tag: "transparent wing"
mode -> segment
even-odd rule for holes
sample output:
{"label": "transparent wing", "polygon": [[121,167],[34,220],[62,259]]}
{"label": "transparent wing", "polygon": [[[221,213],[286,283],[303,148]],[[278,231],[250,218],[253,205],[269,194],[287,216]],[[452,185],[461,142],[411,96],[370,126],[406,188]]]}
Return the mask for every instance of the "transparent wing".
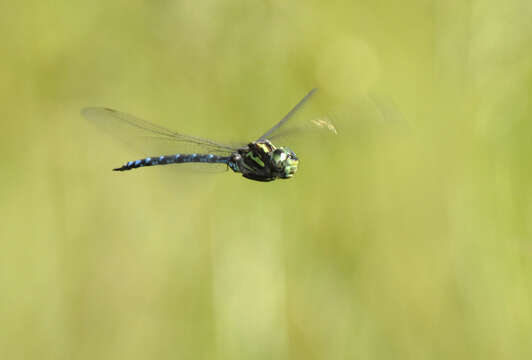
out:
{"label": "transparent wing", "polygon": [[145,155],[165,155],[177,153],[212,153],[222,155],[227,155],[235,151],[235,147],[223,144],[206,139],[198,137],[181,134],[160,126],[141,119],[129,114],[103,107],[89,107],[84,109],[80,112],[87,120],[126,144],[135,147]]}
{"label": "transparent wing", "polygon": [[275,134],[280,132],[280,130],[287,121],[291,119],[296,112],[310,99],[317,90],[318,89],[314,88],[310,92],[306,94],[304,98],[302,99],[275,125],[271,128],[258,139],[259,140],[271,139],[275,137]]}
{"label": "transparent wing", "polygon": [[302,137],[306,138],[310,136],[316,135],[320,136],[328,132],[333,134],[337,134],[336,128],[333,124],[332,118],[327,116],[311,116],[311,114],[305,114],[301,111],[304,106],[313,96],[318,89],[314,88],[303,97],[280,121],[259,138],[259,140],[269,139],[274,142],[283,142],[278,145],[289,145],[293,142],[298,142]]}

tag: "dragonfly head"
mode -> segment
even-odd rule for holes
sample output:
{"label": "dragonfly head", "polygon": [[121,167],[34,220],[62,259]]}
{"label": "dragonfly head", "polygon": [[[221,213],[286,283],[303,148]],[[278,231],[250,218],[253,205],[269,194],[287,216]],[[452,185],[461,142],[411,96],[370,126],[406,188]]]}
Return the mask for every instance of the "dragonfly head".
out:
{"label": "dragonfly head", "polygon": [[277,171],[279,175],[278,176],[283,179],[291,178],[297,171],[298,167],[299,160],[296,155],[293,151],[286,147],[280,147],[271,152],[271,158],[272,164]]}

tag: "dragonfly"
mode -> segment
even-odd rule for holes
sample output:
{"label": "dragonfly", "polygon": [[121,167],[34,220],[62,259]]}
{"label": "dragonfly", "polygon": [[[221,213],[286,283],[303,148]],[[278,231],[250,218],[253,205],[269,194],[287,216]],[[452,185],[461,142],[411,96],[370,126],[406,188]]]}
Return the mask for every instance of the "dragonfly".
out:
{"label": "dragonfly", "polygon": [[[301,130],[301,126],[295,125],[286,126],[294,116],[315,93],[318,89],[312,89],[276,124],[255,140],[241,145],[230,145],[199,137],[182,134],[152,123],[129,114],[105,107],[89,107],[82,109],[81,113],[90,122],[108,129],[113,127],[119,134],[127,136],[132,131],[143,137],[167,143],[174,149],[185,148],[197,150],[189,153],[177,152],[167,155],[152,156],[130,161],[112,170],[122,172],[144,167],[175,164],[198,163],[223,165],[225,171],[230,169],[248,179],[263,182],[267,182],[279,179],[291,179],[299,169],[299,157],[288,147],[274,145],[274,141]],[[336,128],[328,119],[313,119],[310,123],[313,128],[325,129],[336,134]]]}

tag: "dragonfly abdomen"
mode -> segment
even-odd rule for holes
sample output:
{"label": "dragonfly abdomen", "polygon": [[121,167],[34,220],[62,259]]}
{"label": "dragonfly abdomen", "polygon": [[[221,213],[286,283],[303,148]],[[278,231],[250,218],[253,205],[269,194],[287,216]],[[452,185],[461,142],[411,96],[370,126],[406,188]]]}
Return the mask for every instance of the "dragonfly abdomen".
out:
{"label": "dragonfly abdomen", "polygon": [[124,171],[146,166],[165,165],[183,163],[221,163],[230,165],[231,157],[227,156],[221,156],[213,154],[177,154],[173,155],[165,155],[157,157],[148,157],[134,161],[130,161],[122,166],[123,167],[113,169],[113,171]]}

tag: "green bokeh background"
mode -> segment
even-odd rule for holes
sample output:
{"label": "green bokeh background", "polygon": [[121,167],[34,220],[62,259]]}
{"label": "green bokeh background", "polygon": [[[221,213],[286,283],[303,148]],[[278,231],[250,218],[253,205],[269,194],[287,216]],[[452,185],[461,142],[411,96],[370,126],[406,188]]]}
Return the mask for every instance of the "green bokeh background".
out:
{"label": "green bokeh background", "polygon": [[[527,0],[427,1],[135,1],[44,1],[0,2],[0,74],[2,174],[0,180],[0,359],[532,359],[532,105],[532,3]],[[127,111],[176,130],[207,137],[251,139],[279,119],[313,86],[321,88],[315,103],[326,110],[344,104],[344,125],[336,138],[302,157],[301,169],[294,179],[264,184],[249,181],[231,173],[190,175],[163,167],[116,174],[109,169],[135,157],[131,151],[91,127],[78,113],[83,106],[104,105]]]}

